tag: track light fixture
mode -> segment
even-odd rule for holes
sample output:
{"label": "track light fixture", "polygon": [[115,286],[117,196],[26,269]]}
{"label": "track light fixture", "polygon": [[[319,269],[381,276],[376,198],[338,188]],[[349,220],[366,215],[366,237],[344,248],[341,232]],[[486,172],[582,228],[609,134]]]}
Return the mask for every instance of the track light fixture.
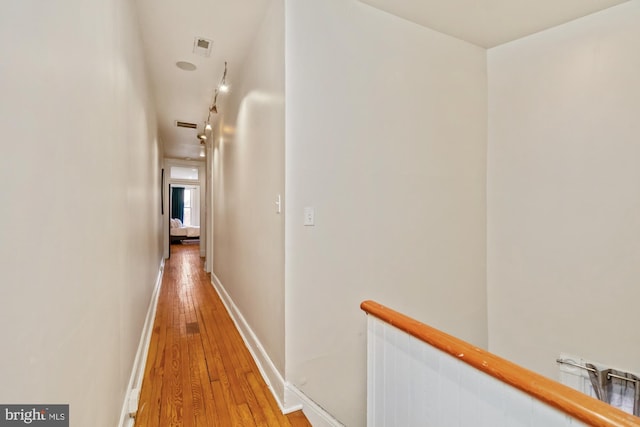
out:
{"label": "track light fixture", "polygon": [[219,91],[223,93],[227,93],[229,90],[229,86],[226,82],[224,76],[223,79],[219,86]]}
{"label": "track light fixture", "polygon": [[229,86],[226,81],[227,71],[227,63],[225,60],[224,70],[222,78],[219,85],[216,88],[214,94],[213,101],[209,108],[207,122],[206,122],[210,129],[210,124],[211,114],[218,114],[217,104],[217,100],[219,92],[225,93],[229,91]]}
{"label": "track light fixture", "polygon": [[201,143],[200,150],[200,157],[205,157],[205,147],[204,145],[207,139],[206,132],[212,130],[211,119],[211,114],[218,114],[217,104],[217,100],[219,92],[225,93],[229,91],[229,86],[226,81],[227,71],[227,63],[225,60],[224,67],[224,71],[222,77],[218,86],[216,87],[211,105],[209,106],[208,111],[207,119],[204,124],[203,132],[198,134],[197,136]]}
{"label": "track light fixture", "polygon": [[229,91],[229,86],[226,81],[227,69],[227,63],[225,60],[225,66],[223,76],[218,88],[220,92],[225,93]]}

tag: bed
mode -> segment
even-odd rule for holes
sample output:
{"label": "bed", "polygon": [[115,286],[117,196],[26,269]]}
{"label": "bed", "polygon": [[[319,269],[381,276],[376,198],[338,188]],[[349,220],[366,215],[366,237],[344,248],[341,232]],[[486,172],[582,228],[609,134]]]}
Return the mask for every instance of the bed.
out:
{"label": "bed", "polygon": [[171,243],[175,243],[180,242],[183,240],[192,239],[199,239],[200,235],[200,226],[184,226],[181,220],[173,217],[170,221],[170,239]]}

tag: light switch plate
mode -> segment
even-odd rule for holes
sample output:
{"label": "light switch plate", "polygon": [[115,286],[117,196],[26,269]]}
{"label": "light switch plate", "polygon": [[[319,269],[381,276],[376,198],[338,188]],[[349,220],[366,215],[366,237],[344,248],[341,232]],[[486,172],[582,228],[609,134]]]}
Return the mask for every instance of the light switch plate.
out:
{"label": "light switch plate", "polygon": [[314,226],[315,224],[315,215],[314,208],[312,207],[305,207],[304,210],[304,226]]}
{"label": "light switch plate", "polygon": [[276,206],[276,213],[279,214],[281,213],[282,206],[281,195],[279,194],[278,193],[275,204]]}

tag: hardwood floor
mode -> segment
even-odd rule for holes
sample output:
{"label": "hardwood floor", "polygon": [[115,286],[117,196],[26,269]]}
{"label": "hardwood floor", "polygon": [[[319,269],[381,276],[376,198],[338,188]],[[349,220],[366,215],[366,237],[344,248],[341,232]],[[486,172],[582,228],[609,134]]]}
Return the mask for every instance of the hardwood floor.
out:
{"label": "hardwood floor", "polygon": [[204,272],[197,244],[186,245],[172,245],[170,258],[166,264],[141,392],[135,427],[174,426],[282,426],[301,427],[311,425],[301,411],[283,416],[220,299],[210,283],[209,275]]}

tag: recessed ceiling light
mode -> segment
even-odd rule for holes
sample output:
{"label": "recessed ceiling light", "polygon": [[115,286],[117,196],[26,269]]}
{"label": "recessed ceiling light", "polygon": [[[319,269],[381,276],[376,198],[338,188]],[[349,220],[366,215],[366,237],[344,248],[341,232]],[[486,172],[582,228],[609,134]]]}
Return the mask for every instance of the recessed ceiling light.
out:
{"label": "recessed ceiling light", "polygon": [[184,61],[178,61],[177,63],[176,61],[176,66],[181,69],[187,71],[193,71],[197,69],[196,65],[192,63]]}

